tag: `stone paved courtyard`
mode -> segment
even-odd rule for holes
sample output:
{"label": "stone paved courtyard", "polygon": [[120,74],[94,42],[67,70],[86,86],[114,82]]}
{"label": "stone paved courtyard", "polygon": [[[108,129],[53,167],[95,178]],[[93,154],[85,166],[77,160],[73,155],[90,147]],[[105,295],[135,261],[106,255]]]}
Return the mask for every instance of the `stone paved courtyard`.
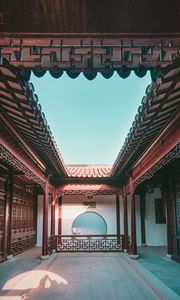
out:
{"label": "stone paved courtyard", "polygon": [[39,260],[39,249],[32,249],[26,253],[16,256],[13,260],[0,265],[0,283],[1,290],[0,295],[0,299],[6,300],[23,299],[44,300],[49,299],[76,300],[138,300],[156,300],[161,299],[176,300],[180,299],[180,297],[171,290],[161,281],[157,278],[138,262],[131,260],[127,254],[121,253],[72,253],[52,254],[49,260],[43,262]]}

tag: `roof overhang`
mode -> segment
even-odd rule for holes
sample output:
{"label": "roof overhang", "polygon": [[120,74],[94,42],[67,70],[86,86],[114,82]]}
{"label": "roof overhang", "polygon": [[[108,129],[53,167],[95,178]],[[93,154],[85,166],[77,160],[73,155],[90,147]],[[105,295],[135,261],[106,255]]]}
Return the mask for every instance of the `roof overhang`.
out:
{"label": "roof overhang", "polygon": [[[139,0],[133,0],[129,1],[125,0],[100,0],[96,1],[82,0],[70,1],[72,0],[42,0],[20,1],[8,0],[10,1],[2,0],[0,10],[0,62],[5,58],[15,66],[24,66],[25,68],[32,69],[37,76],[42,76],[46,70],[50,70],[51,75],[57,78],[61,76],[64,70],[70,77],[75,78],[82,72],[90,80],[96,77],[98,71],[106,78],[110,78],[115,70],[123,79],[130,75],[131,70],[135,70],[136,74],[141,77],[145,75],[147,68],[154,72],[155,67],[165,67],[175,59],[179,55],[180,41],[180,6],[178,1],[174,0],[153,0],[149,1]],[[29,77],[29,70],[26,70],[26,76]]]}
{"label": "roof overhang", "polygon": [[11,0],[1,0],[0,17],[0,31],[9,33],[14,32],[18,33],[22,32],[27,33],[43,33],[50,34],[54,33],[63,34],[82,34],[87,35],[96,34],[125,34],[129,35],[134,33],[143,34],[156,34],[179,33],[180,27],[180,8],[179,1],[173,0],[153,0],[149,1],[139,0],[133,0],[129,1],[125,0],[100,0],[96,1],[82,0],[78,0],[74,1],[70,0],[30,0],[17,1]]}

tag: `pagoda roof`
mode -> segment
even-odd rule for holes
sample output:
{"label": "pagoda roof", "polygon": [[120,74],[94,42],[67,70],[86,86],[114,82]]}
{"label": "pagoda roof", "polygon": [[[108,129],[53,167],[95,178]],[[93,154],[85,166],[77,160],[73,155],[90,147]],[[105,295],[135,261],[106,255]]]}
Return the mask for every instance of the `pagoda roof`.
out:
{"label": "pagoda roof", "polygon": [[101,165],[95,164],[94,165],[90,164],[84,164],[80,165],[66,165],[67,170],[68,172],[68,176],[74,178],[81,178],[79,177],[86,178],[102,178],[109,177],[111,171],[112,165],[108,164]]}

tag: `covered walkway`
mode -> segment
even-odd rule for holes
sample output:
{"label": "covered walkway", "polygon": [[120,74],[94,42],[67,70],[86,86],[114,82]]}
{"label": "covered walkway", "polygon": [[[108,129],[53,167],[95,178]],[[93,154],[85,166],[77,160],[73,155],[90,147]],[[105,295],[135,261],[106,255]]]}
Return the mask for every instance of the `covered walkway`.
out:
{"label": "covered walkway", "polygon": [[[40,252],[38,248],[35,248],[26,252],[26,254],[21,254],[1,265],[0,282],[1,291],[0,294],[0,299],[4,300],[19,299],[58,299],[99,300],[120,299],[124,300],[139,299],[153,300],[164,299],[173,300],[180,299],[180,297],[171,290],[161,281],[145,268],[140,261],[132,261],[127,254],[123,253],[69,253],[53,254],[48,261],[40,261],[39,256]],[[176,272],[179,268],[179,264],[173,262]],[[149,257],[145,257],[141,260],[147,262]]]}

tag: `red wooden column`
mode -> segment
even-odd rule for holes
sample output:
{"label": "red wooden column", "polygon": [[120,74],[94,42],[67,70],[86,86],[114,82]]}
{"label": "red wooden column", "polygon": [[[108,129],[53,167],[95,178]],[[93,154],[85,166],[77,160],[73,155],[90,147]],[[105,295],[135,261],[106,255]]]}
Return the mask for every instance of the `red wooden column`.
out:
{"label": "red wooden column", "polygon": [[120,205],[119,198],[119,194],[117,194],[116,197],[116,230],[118,242],[120,239]]}
{"label": "red wooden column", "polygon": [[8,178],[7,179],[5,189],[5,216],[4,229],[3,252],[4,252],[3,254],[5,258],[9,259],[12,257],[11,252],[11,239],[12,221],[12,214],[13,196],[13,170],[9,170]]}
{"label": "red wooden column", "polygon": [[127,252],[129,247],[128,238],[128,222],[127,207],[127,197],[124,186],[122,190],[123,206],[123,213],[124,229],[124,251]]}
{"label": "red wooden column", "polygon": [[56,199],[56,190],[54,186],[53,189],[52,195],[51,208],[51,235],[55,235],[55,215]]}
{"label": "red wooden column", "polygon": [[42,254],[41,258],[43,259],[47,259],[49,255],[48,254],[48,211],[49,193],[49,185],[48,178],[45,185],[45,188],[43,200],[43,235],[42,250]]}
{"label": "red wooden column", "polygon": [[135,207],[134,190],[132,177],[130,177],[130,205],[131,223],[131,257],[135,259],[136,259],[140,256],[137,255],[137,250],[136,233],[136,220]]}
{"label": "red wooden column", "polygon": [[58,235],[62,235],[62,196],[60,196],[58,200]]}

